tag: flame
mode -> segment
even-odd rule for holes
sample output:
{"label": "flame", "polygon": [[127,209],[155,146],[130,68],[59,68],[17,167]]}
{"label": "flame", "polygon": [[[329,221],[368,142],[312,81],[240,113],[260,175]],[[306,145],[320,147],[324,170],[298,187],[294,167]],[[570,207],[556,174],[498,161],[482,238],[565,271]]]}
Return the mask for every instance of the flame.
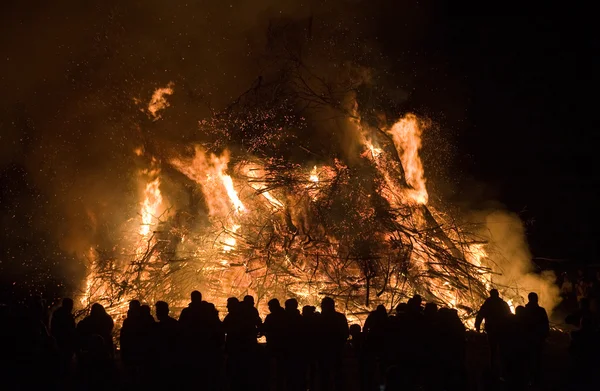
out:
{"label": "flame", "polygon": [[174,84],[173,82],[169,82],[166,87],[156,89],[153,94],[147,109],[150,115],[153,119],[155,121],[161,118],[158,112],[170,106],[170,105],[166,99],[166,96],[173,94],[174,90],[173,91]]}
{"label": "flame", "polygon": [[507,300],[507,303],[509,307],[512,314],[515,314],[515,307],[513,303],[513,301],[514,300],[511,299]]}
{"label": "flame", "polygon": [[310,181],[314,183],[318,183],[319,182],[319,178],[317,170],[317,166],[315,165],[311,171],[309,178],[309,182]]}
{"label": "flame", "polygon": [[[234,236],[230,236],[224,240],[223,251],[225,252],[229,252],[234,249],[237,242],[236,238]],[[229,231],[234,234],[238,231],[241,226],[236,224],[234,224]]]}
{"label": "flame", "polygon": [[428,200],[428,195],[425,184],[426,183],[423,166],[419,153],[421,146],[421,140],[422,130],[416,115],[409,114],[394,124],[388,133],[390,133],[400,157],[404,170],[407,183],[414,189],[409,194],[410,198],[419,204],[427,204]]}
{"label": "flame", "polygon": [[234,187],[232,179],[229,175],[225,175],[222,172],[219,174],[224,185],[228,196],[231,202],[234,207],[236,212],[240,213],[245,211],[245,208],[238,195]]}
{"label": "flame", "polygon": [[163,199],[160,190],[160,179],[157,175],[156,178],[147,183],[145,187],[144,194],[145,196],[142,204],[140,213],[142,217],[142,224],[139,233],[144,236],[147,236],[151,231],[151,227],[153,220],[157,217],[160,206],[161,207]]}

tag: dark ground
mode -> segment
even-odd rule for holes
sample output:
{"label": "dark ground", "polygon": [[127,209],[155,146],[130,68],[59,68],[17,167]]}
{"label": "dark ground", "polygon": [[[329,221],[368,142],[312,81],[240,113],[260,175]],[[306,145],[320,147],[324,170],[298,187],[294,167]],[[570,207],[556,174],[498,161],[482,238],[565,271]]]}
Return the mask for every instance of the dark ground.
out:
{"label": "dark ground", "polygon": [[[571,371],[571,361],[568,352],[570,338],[568,333],[553,329],[547,342],[543,362],[543,378],[540,386],[527,388],[527,390],[561,391],[572,389],[568,387]],[[489,352],[486,335],[482,333],[467,332],[467,352],[466,361],[468,372],[468,391],[513,390],[509,385],[500,381],[492,382],[489,376]],[[359,391],[359,385],[357,377],[358,369],[357,364],[352,354],[347,354],[345,366],[347,391]],[[115,390],[131,390],[136,388],[125,384],[125,379],[120,368],[117,371],[117,384],[106,389]],[[255,375],[264,377],[269,373],[266,368]],[[435,373],[427,373],[426,376],[435,376]],[[268,390],[276,390],[273,386]],[[421,368],[426,368],[425,362]],[[173,374],[175,378],[179,374]],[[120,367],[119,362],[116,367]],[[576,388],[583,391],[584,389]]]}

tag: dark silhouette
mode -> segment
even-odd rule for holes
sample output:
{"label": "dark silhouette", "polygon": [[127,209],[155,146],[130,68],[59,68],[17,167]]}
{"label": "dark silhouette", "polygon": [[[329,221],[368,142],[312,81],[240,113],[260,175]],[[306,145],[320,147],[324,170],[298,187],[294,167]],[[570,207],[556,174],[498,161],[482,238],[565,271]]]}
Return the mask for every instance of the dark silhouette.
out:
{"label": "dark silhouette", "polygon": [[114,322],[111,317],[107,314],[103,306],[98,303],[94,303],[91,307],[90,315],[84,318],[77,326],[77,331],[83,348],[90,347],[97,347],[102,346],[102,350],[111,358],[113,355],[113,348],[112,331],[114,326]]}
{"label": "dark silhouette", "polygon": [[354,372],[358,378],[359,386],[360,390],[364,391],[372,389],[374,385],[369,384],[370,379],[368,370],[367,361],[373,357],[367,357],[365,350],[365,336],[359,324],[352,324],[349,328],[349,332],[350,338],[348,342],[349,348],[353,361],[356,365]]}
{"label": "dark silhouette", "polygon": [[244,317],[251,319],[255,327],[257,334],[261,328],[262,324],[262,319],[261,319],[258,311],[255,306],[254,298],[250,295],[246,295],[243,300],[242,305],[242,309],[244,313]]}
{"label": "dark silhouette", "polygon": [[439,362],[440,376],[442,383],[442,389],[451,391],[455,390],[457,391],[466,389],[466,329],[459,317],[456,309],[442,308],[437,313],[437,332],[439,345],[436,350],[439,354]]}
{"label": "dark silhouette", "polygon": [[141,347],[142,342],[140,337],[140,333],[142,325],[141,315],[141,303],[137,300],[131,300],[129,304],[129,308],[127,312],[127,316],[123,323],[120,333],[120,344],[121,356],[123,363],[128,371],[139,364],[142,358]]}
{"label": "dark silhouette", "polygon": [[528,347],[529,343],[527,335],[527,316],[525,307],[519,305],[515,310],[515,315],[510,314],[504,326],[502,337],[502,349],[500,353],[503,359],[504,367],[504,378],[511,389],[518,390],[524,389],[526,385],[526,375],[528,355]]}
{"label": "dark silhouette", "polygon": [[79,363],[79,378],[81,383],[86,386],[83,388],[102,389],[111,381],[112,375],[112,360],[114,352],[112,337],[112,332],[114,325],[112,318],[108,315],[102,305],[96,303],[91,306],[90,315],[84,318],[77,326],[77,331],[79,339],[78,361]]}
{"label": "dark silhouette", "polygon": [[476,317],[475,328],[479,332],[482,321],[485,320],[485,329],[488,339],[490,350],[490,363],[493,373],[501,364],[499,358],[502,341],[502,332],[511,314],[510,308],[506,302],[499,297],[499,293],[495,288],[490,291],[490,296],[481,307]]}
{"label": "dark silhouette", "polygon": [[177,320],[169,316],[169,308],[168,303],[161,301],[155,302],[155,308],[157,321],[152,323],[152,327],[147,340],[148,345],[147,350],[149,359],[146,364],[149,372],[144,374],[143,384],[157,388],[162,388],[174,384],[171,378],[171,374],[180,367],[179,352],[179,325]]}
{"label": "dark silhouette", "polygon": [[276,387],[277,390],[283,390],[285,387],[285,363],[287,323],[287,319],[285,311],[281,306],[278,299],[271,299],[268,303],[268,307],[270,312],[266,317],[263,325],[262,332],[266,337],[270,366],[271,379],[275,379]]}
{"label": "dark silhouette", "polygon": [[61,307],[55,310],[52,315],[50,328],[52,336],[53,336],[60,354],[60,358],[61,368],[63,376],[68,372],[71,361],[76,349],[77,343],[77,339],[76,326],[73,313],[72,313],[74,304],[72,299],[68,298],[64,298],[61,303]]}
{"label": "dark silhouette", "polygon": [[315,390],[317,381],[317,370],[318,332],[319,314],[314,306],[307,305],[302,308],[302,319],[303,343],[301,352],[304,362],[306,377],[306,384],[308,389]]}
{"label": "dark silhouette", "polygon": [[331,298],[327,297],[322,300],[321,305],[322,313],[319,318],[318,339],[320,348],[319,357],[320,383],[322,390],[332,390],[340,391],[345,389],[342,369],[344,349],[349,336],[348,324],[345,315],[335,310],[335,301]]}
{"label": "dark silhouette", "polygon": [[256,321],[252,313],[244,303],[240,303],[237,298],[233,297],[227,300],[227,305],[228,313],[223,322],[223,326],[226,334],[227,374],[230,390],[251,390],[256,389],[255,379],[253,375],[256,358],[255,358],[257,343],[257,336]]}
{"label": "dark silhouette", "polygon": [[377,378],[382,378],[385,363],[386,329],[388,318],[387,309],[382,305],[378,305],[375,311],[371,312],[366,319],[363,332],[364,334],[364,355],[365,387],[370,390],[378,387]]}
{"label": "dark silhouette", "polygon": [[548,317],[545,309],[538,304],[538,295],[532,291],[528,296],[529,301],[525,307],[524,312],[526,328],[526,335],[528,344],[527,349],[529,365],[529,374],[533,383],[539,383],[541,372],[541,359],[544,345],[550,330]]}
{"label": "dark silhouette", "polygon": [[183,365],[185,373],[183,383],[191,389],[198,379],[202,379],[205,389],[209,390],[218,389],[218,376],[221,370],[222,362],[221,348],[224,342],[224,334],[221,322],[218,316],[218,312],[213,304],[202,300],[202,294],[198,291],[192,291],[191,296],[191,301],[187,308],[182,310],[179,320],[181,335],[181,341]]}
{"label": "dark silhouette", "polygon": [[284,360],[286,381],[287,391],[301,391],[306,390],[306,369],[302,355],[304,339],[303,319],[298,309],[298,303],[296,299],[292,298],[285,301],[285,317],[286,327],[284,353]]}

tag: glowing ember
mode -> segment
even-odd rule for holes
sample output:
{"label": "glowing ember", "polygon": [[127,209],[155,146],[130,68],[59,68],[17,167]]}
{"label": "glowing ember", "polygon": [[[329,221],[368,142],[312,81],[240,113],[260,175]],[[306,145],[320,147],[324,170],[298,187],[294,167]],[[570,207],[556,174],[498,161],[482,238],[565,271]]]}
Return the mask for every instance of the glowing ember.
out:
{"label": "glowing ember", "polygon": [[150,101],[148,105],[148,111],[151,116],[155,121],[161,118],[158,112],[170,106],[165,96],[172,95],[174,91],[173,89],[174,83],[169,81],[167,87],[159,88],[155,90]]}

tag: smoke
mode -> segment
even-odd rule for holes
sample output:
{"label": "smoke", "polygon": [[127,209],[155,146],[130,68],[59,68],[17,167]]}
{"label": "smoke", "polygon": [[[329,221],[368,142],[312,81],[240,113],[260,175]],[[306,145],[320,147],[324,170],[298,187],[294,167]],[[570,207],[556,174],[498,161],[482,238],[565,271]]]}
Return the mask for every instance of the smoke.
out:
{"label": "smoke", "polygon": [[560,301],[558,288],[555,284],[556,277],[552,271],[543,271],[539,273],[535,271],[530,252],[526,241],[525,230],[521,221],[517,215],[509,212],[495,210],[489,212],[478,214],[476,219],[484,224],[485,228],[481,235],[491,243],[488,247],[489,263],[493,270],[492,285],[501,291],[505,300],[511,299],[515,307],[527,303],[527,295],[531,292],[536,292],[539,296],[540,305],[546,308],[549,314]]}

